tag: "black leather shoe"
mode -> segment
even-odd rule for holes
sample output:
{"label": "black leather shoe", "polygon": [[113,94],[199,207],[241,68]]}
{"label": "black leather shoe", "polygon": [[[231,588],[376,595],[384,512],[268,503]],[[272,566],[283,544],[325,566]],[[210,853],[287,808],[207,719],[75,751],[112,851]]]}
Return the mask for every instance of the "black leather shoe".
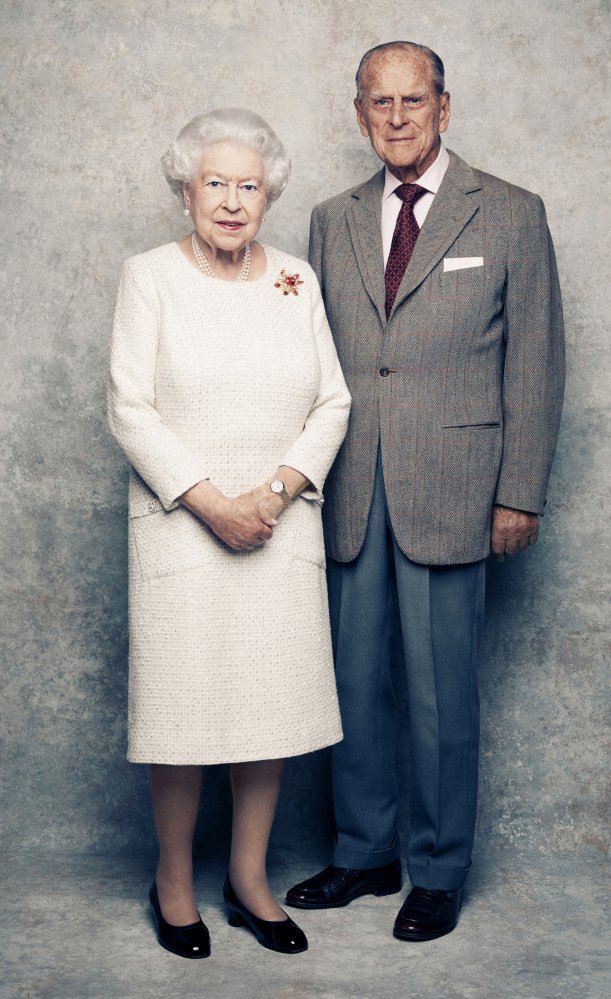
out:
{"label": "black leather shoe", "polygon": [[210,956],[211,951],[209,931],[201,919],[194,923],[182,926],[175,926],[166,922],[161,912],[157,890],[156,881],[154,881],[149,892],[149,898],[152,909],[159,944],[169,951],[181,957],[193,959],[201,959]]}
{"label": "black leather shoe", "polygon": [[397,858],[387,865],[367,870],[347,869],[330,865],[318,874],[307,880],[296,885],[287,892],[286,903],[292,906],[305,909],[319,909],[345,906],[358,897],[368,894],[383,896],[399,892],[402,886],[401,861]]}
{"label": "black leather shoe", "polygon": [[394,925],[393,935],[400,940],[415,941],[426,941],[435,939],[451,932],[457,924],[461,903],[461,891],[430,890],[418,887],[413,887],[400,910]]}
{"label": "black leather shoe", "polygon": [[227,908],[229,925],[234,927],[245,926],[250,929],[260,944],[268,949],[285,954],[295,954],[304,952],[309,948],[306,936],[290,917],[279,921],[266,921],[254,915],[238,900],[227,876],[223,888],[223,895]]}

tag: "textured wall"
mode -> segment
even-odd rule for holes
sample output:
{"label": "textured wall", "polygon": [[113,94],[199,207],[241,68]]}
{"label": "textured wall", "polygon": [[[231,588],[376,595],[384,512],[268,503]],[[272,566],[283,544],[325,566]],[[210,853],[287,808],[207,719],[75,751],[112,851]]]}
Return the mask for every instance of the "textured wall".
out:
{"label": "textured wall", "polygon": [[[363,50],[381,41],[406,36],[433,46],[445,59],[454,115],[446,143],[469,162],[543,195],[557,247],[568,328],[568,386],[563,428],[538,547],[489,571],[489,621],[481,669],[484,712],[480,841],[539,849],[602,849],[604,792],[602,702],[608,556],[602,534],[610,481],[603,450],[608,431],[603,263],[609,222],[600,206],[600,188],[609,166],[602,153],[606,99],[601,73],[609,43],[604,4],[589,0],[516,0],[500,5],[475,0],[437,0],[417,5],[353,2],[145,0],[4,0],[0,14],[3,77],[2,166],[3,287],[2,578],[3,691],[1,731],[4,769],[0,815],[8,845],[110,850],[151,842],[145,770],[125,764],[126,598],[125,462],[106,432],[103,408],[105,354],[119,264],[124,257],[183,235],[185,223],[158,169],[159,156],[187,118],[215,105],[245,105],[266,115],[290,148],[295,170],[286,194],[269,213],[262,238],[305,255],[309,212],[314,203],[371,175],[377,163],[352,121],[353,71]],[[300,839],[321,852],[328,831],[326,758],[293,761],[275,830],[279,850]],[[210,770],[202,835],[226,842],[228,803],[224,768]]]}

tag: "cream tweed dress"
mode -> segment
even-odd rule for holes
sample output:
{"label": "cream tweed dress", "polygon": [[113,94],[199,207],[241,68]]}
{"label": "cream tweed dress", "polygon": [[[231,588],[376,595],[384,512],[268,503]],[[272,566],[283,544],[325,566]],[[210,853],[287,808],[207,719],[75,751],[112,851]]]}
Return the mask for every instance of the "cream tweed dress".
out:
{"label": "cream tweed dress", "polygon": [[[121,274],[111,346],[108,408],[110,429],[133,466],[129,487],[129,603],[130,643],[128,759],[136,763],[207,764],[277,758],[305,753],[338,742],[342,736],[331,652],[321,520],[322,485],[346,432],[350,401],[326,318],[316,277],[306,262],[264,245],[268,265],[263,277],[247,283],[227,282],[204,276],[189,262],[175,242],[126,260]],[[271,540],[252,552],[233,552],[176,499],[197,481],[208,479],[228,496],[236,496],[271,478],[280,464],[296,468],[314,484],[284,512]],[[283,294],[281,273],[299,276],[298,294]]]}

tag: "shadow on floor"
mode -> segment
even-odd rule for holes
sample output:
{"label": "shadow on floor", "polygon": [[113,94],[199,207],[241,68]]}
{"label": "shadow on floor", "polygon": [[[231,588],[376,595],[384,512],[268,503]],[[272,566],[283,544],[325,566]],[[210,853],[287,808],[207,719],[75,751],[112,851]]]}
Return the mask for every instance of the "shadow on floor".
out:
{"label": "shadow on floor", "polygon": [[[459,926],[450,936],[425,944],[402,943],[392,938],[392,925],[405,893],[384,898],[362,897],[346,908],[321,912],[292,912],[310,940],[308,953],[288,957],[263,950],[246,930],[228,927],[222,905],[221,890],[225,869],[217,860],[200,863],[197,869],[198,904],[212,935],[212,957],[192,963],[165,952],[156,942],[148,914],[147,892],[153,871],[152,857],[25,854],[3,858],[1,999],[253,999],[594,999],[611,995],[607,938],[603,918],[603,877],[596,859],[511,853],[486,855],[473,870]],[[317,863],[284,859],[271,866],[270,880],[280,899],[290,885],[317,870]]]}

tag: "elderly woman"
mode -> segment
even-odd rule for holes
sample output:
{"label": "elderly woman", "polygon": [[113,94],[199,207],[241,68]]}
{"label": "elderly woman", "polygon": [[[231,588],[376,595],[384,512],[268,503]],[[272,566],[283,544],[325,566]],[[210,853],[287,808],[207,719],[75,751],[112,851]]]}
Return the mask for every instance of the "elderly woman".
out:
{"label": "elderly woman", "polygon": [[321,523],[322,484],[345,434],[350,403],[313,272],[305,262],[255,240],[267,206],[277,199],[288,181],[290,162],[280,141],[262,118],[244,109],[216,110],[190,120],[161,160],[167,180],[193,222],[193,234],[126,260],[121,276],[111,348],[108,423],[133,467],[129,485],[129,606],[130,610],[129,761],[150,764],[154,816],[159,843],[159,863],[150,894],[159,943],[182,957],[206,957],[210,952],[209,936],[196,908],[192,877],[192,844],[204,764],[229,763],[233,798],[232,843],[224,894],[231,926],[247,926],[262,945],[287,954],[307,949],[306,936],[277,904],[268,887],[265,860],[285,757],[309,752],[340,741],[341,731],[330,645]]}

